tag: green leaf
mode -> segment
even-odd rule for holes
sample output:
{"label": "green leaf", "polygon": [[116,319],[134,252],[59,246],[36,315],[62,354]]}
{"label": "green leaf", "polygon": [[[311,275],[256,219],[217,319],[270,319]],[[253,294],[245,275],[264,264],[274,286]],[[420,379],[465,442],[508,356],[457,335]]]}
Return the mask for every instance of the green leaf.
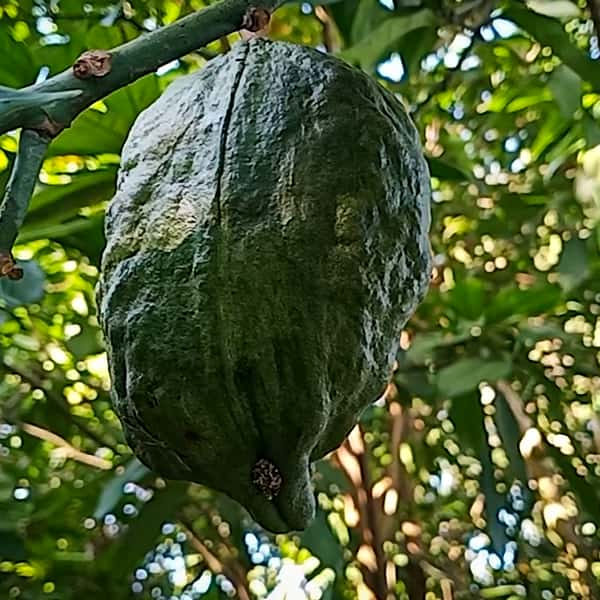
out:
{"label": "green leaf", "polygon": [[495,476],[495,467],[491,459],[490,450],[484,425],[484,418],[483,409],[478,394],[471,391],[461,395],[453,400],[450,415],[457,434],[463,445],[470,448],[481,463],[482,471],[480,478],[481,491],[485,494],[485,503],[484,512],[486,520],[486,529],[492,543],[492,549],[501,556],[505,545],[509,540],[504,526],[498,519],[498,513],[506,504],[505,497],[497,491]]}
{"label": "green leaf", "polygon": [[0,62],[0,81],[4,85],[10,86],[14,88],[19,88],[34,82],[38,72],[38,67],[32,57],[30,52],[29,45],[23,41],[18,42],[13,39],[8,23],[0,23],[0,56],[8,58]]}
{"label": "green leaf", "polygon": [[316,556],[320,559],[323,566],[328,567],[334,570],[337,577],[342,577],[344,565],[344,560],[341,546],[329,527],[326,514],[320,507],[317,511],[316,517],[309,527],[300,535],[300,542],[302,546],[307,548]]}
{"label": "green leaf", "polygon": [[23,538],[13,531],[0,530],[0,561],[14,561],[14,562],[27,560],[28,556],[25,546]]}
{"label": "green leaf", "polygon": [[74,176],[71,183],[64,185],[58,185],[44,186],[33,196],[30,209],[21,232],[22,237],[29,240],[43,238],[49,226],[65,223],[78,216],[83,207],[94,207],[109,200],[112,196],[115,188],[116,168],[110,167],[98,171],[80,173]]}
{"label": "green leaf", "polygon": [[88,356],[101,353],[104,349],[101,339],[101,335],[97,328],[91,326],[86,323],[80,323],[81,331],[78,335],[68,339],[65,343],[68,350],[73,354],[76,359],[80,360],[84,359]]}
{"label": "green leaf", "polygon": [[410,348],[406,351],[405,356],[409,363],[416,365],[423,364],[434,356],[436,348],[450,347],[460,343],[470,338],[471,334],[468,332],[458,335],[433,331],[433,332],[418,334],[412,342]]}
{"label": "green leaf", "polygon": [[137,565],[141,563],[146,553],[152,549],[154,542],[160,534],[161,525],[170,520],[174,520],[177,510],[187,498],[186,490],[189,484],[185,482],[170,482],[165,488],[155,490],[152,499],[143,506],[138,516],[131,519],[125,532],[119,539],[119,543],[113,544],[98,560],[98,567],[104,571],[111,573],[111,578],[122,580],[128,576]]}
{"label": "green leaf", "polygon": [[492,323],[521,316],[537,316],[553,310],[561,302],[562,294],[559,286],[548,284],[535,286],[528,289],[520,289],[511,284],[499,290],[493,297],[489,306],[485,311],[486,322]]}
{"label": "green leaf", "polygon": [[431,175],[442,180],[452,181],[467,182],[473,180],[473,175],[468,170],[463,169],[447,160],[431,157],[427,157],[427,161],[429,165]]}
{"label": "green leaf", "polygon": [[78,173],[74,175],[71,182],[65,185],[42,185],[32,199],[30,209],[26,223],[54,222],[58,219],[48,219],[48,217],[56,216],[55,210],[69,213],[84,206],[92,206],[99,203],[107,198],[107,189],[114,190],[116,177],[116,167],[107,167],[100,170]]}
{"label": "green leaf", "polygon": [[530,148],[533,159],[538,160],[551,145],[561,139],[564,134],[570,129],[570,122],[565,120],[559,111],[556,110],[551,113],[547,117],[540,129]]}
{"label": "green leaf", "polygon": [[[512,113],[520,111],[533,106],[538,106],[547,101],[551,101],[553,97],[551,92],[544,88],[541,88],[533,93],[529,92],[518,96],[506,104],[506,111]],[[501,113],[501,110],[496,111]]]}
{"label": "green leaf", "polygon": [[343,474],[341,470],[337,468],[328,460],[319,460],[316,464],[316,474],[314,482],[315,490],[327,493],[331,493],[331,486],[335,486],[341,493],[349,492],[351,489],[351,485],[347,477]]}
{"label": "green leaf", "polygon": [[[420,74],[422,59],[434,50],[438,41],[438,34],[437,27],[431,27],[426,29],[422,28],[406,34],[399,42],[398,46],[392,46],[391,51],[400,52],[404,63],[406,74],[404,78],[405,85],[410,85],[410,77],[414,74]],[[467,180],[471,177],[470,171],[463,169],[462,172],[467,174]]]}
{"label": "green leaf", "polygon": [[551,74],[549,80],[548,85],[565,119],[572,120],[575,113],[581,106],[581,99],[582,81],[578,74],[566,65],[559,65]]}
{"label": "green leaf", "polygon": [[394,375],[394,380],[400,391],[404,390],[407,394],[416,395],[426,401],[431,401],[435,400],[436,394],[436,390],[435,386],[431,384],[427,371],[424,369],[416,369],[410,364],[406,366],[406,370],[400,368]]}
{"label": "green leaf", "polygon": [[0,278],[0,304],[9,309],[19,306],[35,303],[43,297],[46,277],[44,272],[38,264],[34,261],[23,261],[17,260],[16,263],[23,271],[23,278],[20,280],[12,280],[5,278]]}
{"label": "green leaf", "polygon": [[550,46],[555,54],[568,66],[583,79],[591,83],[595,89],[600,89],[600,71],[596,62],[591,59],[586,53],[581,50],[572,42],[561,23],[553,18],[535,13],[516,2],[511,2],[502,15],[511,20],[543,45]]}
{"label": "green leaf", "polygon": [[539,340],[552,339],[552,338],[565,339],[566,335],[564,329],[559,324],[553,323],[548,323],[543,325],[538,325],[534,327],[529,327],[523,326],[519,328],[519,333],[517,340],[524,343],[529,347]]}
{"label": "green leaf", "polygon": [[122,473],[111,478],[105,485],[96,505],[93,515],[95,519],[101,519],[108,513],[114,510],[121,501],[123,494],[123,487],[126,483],[139,481],[151,471],[135,457],[130,460]]}
{"label": "green leaf", "polygon": [[512,370],[512,365],[510,361],[506,360],[499,360],[489,361],[479,358],[464,358],[449,366],[439,370],[436,378],[438,388],[443,395],[450,398],[456,397],[473,390],[477,388],[482,381],[486,381],[492,383],[499,379],[508,377]]}
{"label": "green leaf", "polygon": [[363,39],[378,25],[383,21],[390,17],[390,11],[386,9],[376,0],[360,0],[356,9],[353,21],[350,40],[352,44],[355,44]]}
{"label": "green leaf", "polygon": [[329,10],[338,29],[346,45],[351,45],[351,32],[357,8],[359,4],[359,0],[344,0],[330,6]]}
{"label": "green leaf", "polygon": [[600,144],[600,127],[596,121],[586,114],[584,117],[583,124],[584,133],[586,141],[587,148],[592,148]]}
{"label": "green leaf", "polygon": [[482,474],[480,480],[481,489],[485,496],[485,503],[484,510],[487,534],[490,536],[492,549],[500,556],[504,555],[505,546],[510,540],[507,535],[506,528],[499,520],[499,511],[506,506],[506,497],[498,492],[495,476],[495,467],[490,456],[490,451],[482,421],[480,425],[480,434],[482,441],[477,455],[481,462],[482,468]]}
{"label": "green leaf", "polygon": [[352,63],[358,64],[367,70],[371,68],[393,47],[408,33],[421,28],[430,28],[436,25],[437,20],[434,14],[428,9],[422,9],[404,16],[392,17],[384,21],[365,37],[350,48],[341,54],[342,58]]}
{"label": "green leaf", "polygon": [[22,244],[39,239],[60,239],[75,234],[79,234],[95,225],[95,220],[86,218],[77,218],[67,222],[55,224],[52,223],[44,226],[24,228],[18,237],[17,242]]}
{"label": "green leaf", "polygon": [[519,449],[519,445],[521,437],[518,423],[504,395],[496,388],[495,406],[496,410],[495,421],[498,432],[503,443],[502,446],[505,451],[509,461],[509,465],[505,470],[506,479],[509,484],[515,481],[520,481],[523,486],[527,486],[528,478],[525,461]]}
{"label": "green leaf", "polygon": [[578,238],[574,238],[567,241],[563,248],[558,266],[559,278],[559,283],[564,290],[568,291],[576,287],[585,281],[589,275],[589,262],[586,242]]}
{"label": "green leaf", "polygon": [[88,109],[75,120],[72,126],[61,133],[49,147],[49,155],[60,155],[77,154],[82,155],[119,154],[131,127],[141,111],[148,107],[162,93],[158,77],[154,75],[149,75],[134,83],[115,92],[103,101],[106,108],[105,112],[92,108]]}
{"label": "green leaf", "polygon": [[449,293],[449,305],[454,311],[458,315],[475,321],[481,317],[484,311],[486,304],[486,296],[484,286],[481,280],[473,278],[468,278],[459,281]]}

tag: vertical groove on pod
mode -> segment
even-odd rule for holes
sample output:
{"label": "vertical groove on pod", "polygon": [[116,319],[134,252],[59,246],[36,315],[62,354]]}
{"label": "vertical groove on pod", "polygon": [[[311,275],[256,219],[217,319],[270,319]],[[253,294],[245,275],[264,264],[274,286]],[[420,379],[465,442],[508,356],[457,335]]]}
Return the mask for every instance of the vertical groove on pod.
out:
{"label": "vertical groove on pod", "polygon": [[226,147],[230,124],[237,94],[245,67],[246,60],[249,49],[248,43],[243,46],[243,53],[240,59],[240,66],[235,78],[232,88],[228,106],[224,118],[219,141],[219,157],[217,166],[216,181],[215,200],[217,212],[217,219],[220,226],[221,224],[221,198],[222,178],[225,166]]}

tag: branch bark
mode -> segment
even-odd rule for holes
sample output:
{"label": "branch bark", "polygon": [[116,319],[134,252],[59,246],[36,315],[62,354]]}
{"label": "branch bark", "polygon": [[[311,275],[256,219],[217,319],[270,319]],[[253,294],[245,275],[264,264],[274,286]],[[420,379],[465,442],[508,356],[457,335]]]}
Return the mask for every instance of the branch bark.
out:
{"label": "branch bark", "polygon": [[21,423],[21,429],[28,434],[41,440],[49,442],[62,450],[66,458],[69,458],[81,463],[103,470],[110,470],[113,466],[111,462],[96,456],[86,453],[78,449],[73,446],[63,438],[48,430],[30,423]]}
{"label": "branch bark", "polygon": [[141,36],[110,51],[93,50],[78,59],[73,67],[45,81],[17,91],[0,85],[0,135],[14,129],[24,128],[16,162],[0,210],[0,275],[20,279],[23,273],[15,266],[11,250],[27,210],[49,141],[70,125],[76,116],[96,101],[152,72],[161,66],[219,39],[226,40],[226,36],[240,29],[259,15],[268,20],[270,14],[283,0],[260,0],[260,5],[250,5],[250,0],[225,0],[192,14],[172,24]]}
{"label": "branch bark", "polygon": [[240,600],[250,600],[250,595],[245,574],[238,571],[222,561],[214,554],[208,548],[195,534],[193,528],[193,524],[183,519],[180,514],[179,519],[179,525],[186,534],[191,545],[203,558],[206,564],[211,571],[216,574],[222,574],[230,580],[236,589],[237,595]]}
{"label": "branch bark", "polygon": [[21,134],[18,153],[5,192],[0,208],[0,274],[9,276],[14,279],[21,279],[22,271],[15,266],[12,257],[11,250],[27,211],[30,199],[34,189],[48,144],[50,139],[32,130],[24,130]]}
{"label": "branch bark", "polygon": [[[0,134],[19,128],[41,129],[48,132],[49,123],[56,132],[68,126],[79,113],[98,100],[148,74],[155,72],[159,67],[240,29],[246,15],[251,9],[250,0],[224,0],[219,3],[187,16],[165,27],[158,29],[111,50],[112,65],[109,73],[102,77],[80,80],[69,69],[43,82],[24,88],[28,93],[78,91],[77,96],[57,100],[38,110],[30,109],[26,111],[3,111],[0,104]],[[281,4],[281,0],[261,0],[258,6],[252,5],[252,10],[259,8],[271,12]]]}

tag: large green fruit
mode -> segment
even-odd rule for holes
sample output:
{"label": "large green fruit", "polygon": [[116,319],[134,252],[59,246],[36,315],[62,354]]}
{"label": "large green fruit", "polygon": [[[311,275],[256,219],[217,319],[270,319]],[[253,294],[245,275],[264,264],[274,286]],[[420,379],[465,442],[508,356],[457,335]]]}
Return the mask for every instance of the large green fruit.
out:
{"label": "large green fruit", "polygon": [[99,292],[101,317],[108,347],[114,402],[132,447],[141,460],[165,477],[197,481],[225,492],[245,506],[258,522],[274,532],[305,528],[316,509],[310,479],[311,463],[339,446],[363,410],[382,393],[396,355],[400,330],[424,294],[431,274],[427,236],[430,220],[430,188],[428,172],[414,127],[397,99],[361,72],[332,57],[307,48],[257,39],[239,45],[195,74],[177,79],[137,120],[124,147],[117,191],[106,218],[107,243]]}

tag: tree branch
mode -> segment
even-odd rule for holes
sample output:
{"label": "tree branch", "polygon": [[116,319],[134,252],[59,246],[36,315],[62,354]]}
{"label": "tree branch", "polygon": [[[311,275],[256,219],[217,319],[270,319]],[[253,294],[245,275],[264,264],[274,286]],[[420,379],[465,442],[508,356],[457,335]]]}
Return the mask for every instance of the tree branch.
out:
{"label": "tree branch", "polygon": [[21,429],[30,435],[37,438],[48,442],[61,449],[65,457],[90,466],[103,470],[108,470],[112,469],[112,463],[104,459],[84,452],[76,448],[64,439],[51,431],[30,423],[21,423]]}
{"label": "tree branch", "polygon": [[179,526],[186,534],[191,545],[203,558],[206,564],[211,571],[216,574],[222,574],[230,580],[236,589],[237,594],[240,600],[250,600],[250,595],[248,590],[246,578],[244,573],[239,573],[229,565],[220,560],[195,534],[193,528],[193,524],[183,518],[179,514]]}
{"label": "tree branch", "polygon": [[145,34],[110,51],[94,50],[84,53],[71,68],[43,82],[18,90],[0,86],[0,135],[14,129],[23,128],[20,150],[0,210],[0,275],[20,279],[23,272],[14,265],[11,250],[25,216],[49,140],[69,126],[75,117],[93,103],[146,75],[154,72],[161,66],[219,39],[226,40],[226,36],[244,27],[253,26],[254,22],[268,20],[270,14],[284,0],[261,0],[259,5],[250,6],[251,0],[225,0],[188,16],[167,26]]}
{"label": "tree branch", "polygon": [[15,266],[12,257],[11,250],[27,211],[30,198],[33,192],[49,141],[47,137],[31,130],[24,130],[21,134],[18,153],[0,207],[0,275],[6,275],[14,279],[21,279],[22,271]]}
{"label": "tree branch", "polygon": [[[187,16],[167,26],[141,36],[110,51],[112,62],[111,71],[106,76],[82,80],[77,78],[71,68],[47,80],[24,89],[29,92],[50,92],[79,91],[78,96],[54,102],[42,110],[14,111],[0,111],[0,134],[21,127],[49,131],[57,133],[69,125],[76,116],[90,105],[117,90],[156,70],[161,66],[240,29],[246,14],[259,8],[271,12],[279,6],[282,0],[261,0],[258,7],[250,7],[249,0],[224,0],[219,3]],[[48,129],[48,117],[52,128]]]}

